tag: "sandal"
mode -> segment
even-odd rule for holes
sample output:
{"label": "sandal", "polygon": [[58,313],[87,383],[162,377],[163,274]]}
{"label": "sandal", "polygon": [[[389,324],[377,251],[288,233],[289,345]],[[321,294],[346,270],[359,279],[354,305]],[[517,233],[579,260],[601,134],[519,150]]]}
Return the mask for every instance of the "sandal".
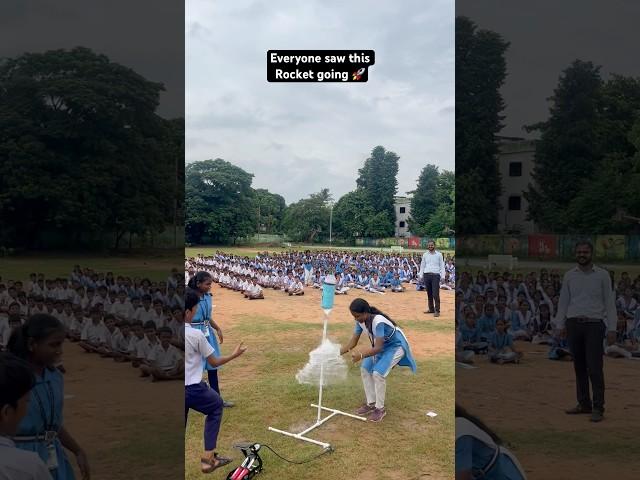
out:
{"label": "sandal", "polygon": [[201,471],[203,474],[207,474],[211,473],[215,470],[230,463],[231,459],[217,457],[215,453],[212,458],[201,457],[201,463],[207,465],[207,467],[201,467]]}

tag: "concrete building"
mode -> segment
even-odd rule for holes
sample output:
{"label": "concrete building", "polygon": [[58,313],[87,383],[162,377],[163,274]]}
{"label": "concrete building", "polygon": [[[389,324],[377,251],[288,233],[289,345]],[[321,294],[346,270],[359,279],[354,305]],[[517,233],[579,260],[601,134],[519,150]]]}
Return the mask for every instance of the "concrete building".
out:
{"label": "concrete building", "polygon": [[394,206],[395,210],[395,237],[407,237],[411,236],[408,225],[408,220],[410,216],[411,202],[411,197],[405,197],[399,196],[395,198],[395,202]]}
{"label": "concrete building", "polygon": [[525,234],[538,233],[535,223],[526,219],[527,215],[528,204],[522,193],[528,189],[528,184],[533,183],[532,175],[534,165],[535,141],[514,137],[499,137],[500,149],[498,157],[503,192],[500,200],[501,208],[499,212],[498,229],[499,233],[518,234]]}

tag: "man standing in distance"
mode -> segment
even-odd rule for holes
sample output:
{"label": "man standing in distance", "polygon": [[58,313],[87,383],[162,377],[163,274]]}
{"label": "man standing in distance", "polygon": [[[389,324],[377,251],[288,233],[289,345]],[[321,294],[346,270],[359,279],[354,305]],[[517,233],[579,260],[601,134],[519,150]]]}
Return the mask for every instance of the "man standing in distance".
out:
{"label": "man standing in distance", "polygon": [[[564,274],[558,307],[558,312],[554,321],[556,328],[560,329],[562,334],[566,334],[570,350],[573,355],[578,405],[565,413],[570,414],[591,414],[591,422],[598,422],[603,419],[604,409],[604,374],[603,369],[604,337],[606,332],[608,345],[615,343],[617,317],[614,294],[609,273],[605,270],[593,265],[593,245],[588,241],[581,241],[576,244],[575,252],[578,265]],[[593,403],[590,395],[589,380],[593,391]]]}
{"label": "man standing in distance", "polygon": [[423,280],[428,298],[428,310],[423,313],[434,313],[434,317],[440,317],[440,298],[439,294],[440,286],[440,279],[445,277],[445,267],[442,253],[435,250],[435,241],[429,240],[427,244],[427,250],[422,257],[419,274],[423,276]]}

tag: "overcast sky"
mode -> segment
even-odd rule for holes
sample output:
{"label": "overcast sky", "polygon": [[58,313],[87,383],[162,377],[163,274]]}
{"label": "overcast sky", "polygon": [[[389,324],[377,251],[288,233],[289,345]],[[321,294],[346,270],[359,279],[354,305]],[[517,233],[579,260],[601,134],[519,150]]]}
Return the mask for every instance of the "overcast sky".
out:
{"label": "overcast sky", "polygon": [[[289,204],[325,187],[330,189],[335,199],[354,189],[357,172],[374,146],[382,145],[400,155],[399,194],[413,189],[421,169],[429,162],[449,171],[454,168],[454,1],[448,0],[378,1],[307,0],[234,1],[190,0],[186,6],[186,162],[220,157],[254,174],[253,188],[266,188],[283,196]],[[369,83],[290,83],[270,84],[266,82],[266,52],[270,49],[371,49],[376,51],[376,64],[369,68]]]}
{"label": "overcast sky", "polygon": [[549,105],[546,99],[552,95],[560,74],[575,59],[590,60],[603,67],[602,72],[606,79],[611,72],[625,75],[640,76],[640,63],[638,59],[640,2],[624,0],[539,0],[535,1],[473,0],[457,0],[456,5],[456,14],[469,16],[479,27],[499,32],[511,44],[506,56],[508,75],[502,91],[506,106],[506,125],[501,133],[508,136],[533,136],[522,131],[522,126],[544,120],[548,117]]}

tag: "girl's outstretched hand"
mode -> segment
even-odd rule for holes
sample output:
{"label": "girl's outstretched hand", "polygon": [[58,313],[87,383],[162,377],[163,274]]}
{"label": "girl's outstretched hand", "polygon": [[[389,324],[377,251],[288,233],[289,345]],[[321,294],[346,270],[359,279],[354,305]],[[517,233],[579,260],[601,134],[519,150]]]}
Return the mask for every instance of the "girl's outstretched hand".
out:
{"label": "girl's outstretched hand", "polygon": [[238,356],[242,355],[247,349],[247,348],[242,341],[240,344],[238,344],[234,350],[233,355],[237,357]]}

